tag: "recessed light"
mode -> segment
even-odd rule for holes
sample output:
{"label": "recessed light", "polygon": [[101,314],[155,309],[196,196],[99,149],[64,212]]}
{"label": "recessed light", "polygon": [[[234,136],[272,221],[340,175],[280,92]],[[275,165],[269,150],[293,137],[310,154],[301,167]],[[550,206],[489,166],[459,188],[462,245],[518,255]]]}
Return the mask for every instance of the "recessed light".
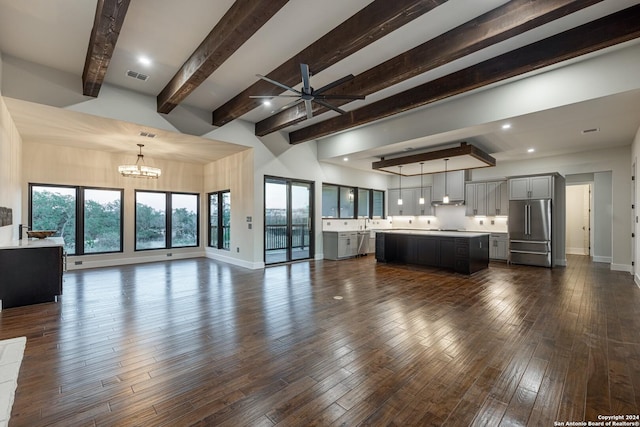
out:
{"label": "recessed light", "polygon": [[267,99],[268,100],[264,100],[263,103],[263,105],[267,106],[271,106],[271,101]]}
{"label": "recessed light", "polygon": [[350,159],[348,157],[344,157],[343,160],[344,161],[346,162]]}
{"label": "recessed light", "polygon": [[534,148],[530,148],[526,151],[529,153],[531,153],[535,152],[535,149]]}
{"label": "recessed light", "polygon": [[504,130],[509,129],[511,128],[511,124],[510,123],[506,123],[502,125],[502,129]]}
{"label": "recessed light", "polygon": [[146,66],[150,66],[152,63],[151,59],[145,56],[141,56],[139,57],[138,58],[138,62],[143,65]]}

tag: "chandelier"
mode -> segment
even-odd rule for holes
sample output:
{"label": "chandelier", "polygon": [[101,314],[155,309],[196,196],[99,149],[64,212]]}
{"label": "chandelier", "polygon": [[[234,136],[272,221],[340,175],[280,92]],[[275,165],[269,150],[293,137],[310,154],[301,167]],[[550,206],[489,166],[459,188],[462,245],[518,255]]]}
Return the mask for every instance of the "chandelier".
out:
{"label": "chandelier", "polygon": [[142,154],[142,150],[143,144],[137,144],[140,150],[135,164],[124,165],[120,165],[118,168],[119,173],[123,176],[128,177],[157,179],[161,174],[161,169],[144,165],[144,155]]}

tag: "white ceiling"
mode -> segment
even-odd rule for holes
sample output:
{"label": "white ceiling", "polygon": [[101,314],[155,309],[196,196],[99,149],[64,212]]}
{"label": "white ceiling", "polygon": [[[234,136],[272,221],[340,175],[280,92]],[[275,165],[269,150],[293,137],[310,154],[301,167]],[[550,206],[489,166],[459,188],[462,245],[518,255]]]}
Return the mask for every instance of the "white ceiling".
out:
{"label": "white ceiling", "polygon": [[[499,161],[521,157],[522,147],[536,146],[535,156],[556,154],[617,145],[629,145],[640,124],[640,90],[624,94],[513,118],[511,131],[503,131],[498,123],[489,123],[442,134],[433,135],[353,154],[348,166],[370,170],[372,162],[380,157],[410,151],[418,151],[463,140],[479,145]],[[191,0],[187,2],[170,0],[133,0],[130,6],[104,82],[153,96],[157,95],[232,4],[233,0]],[[371,0],[295,0],[288,3],[263,27],[187,98],[184,104],[211,112],[256,81],[256,74],[266,74],[368,4]],[[96,7],[97,0],[0,0],[0,53],[81,76]],[[441,6],[312,77],[312,86],[319,87],[348,74],[356,74],[434,37],[508,1],[505,0],[450,0]],[[22,101],[8,99],[7,104],[23,138],[42,138],[48,135],[52,143],[76,145],[110,151],[121,151],[122,145],[113,144],[114,135],[121,129],[131,132],[129,124],[94,117],[89,120],[80,113],[43,106],[35,107]],[[461,59],[342,107],[347,110],[378,100],[500,54],[639,3],[639,0],[605,0],[593,6]],[[166,131],[162,134],[164,142],[153,155],[195,162],[208,162],[212,151],[199,149],[204,143],[211,144],[211,140]],[[267,118],[272,111],[262,106],[244,115],[242,119],[254,122]],[[290,131],[333,116],[335,112],[328,112],[285,130]],[[144,82],[126,77],[127,69],[149,74],[150,79]],[[224,155],[240,148],[220,143],[218,152]],[[140,54],[149,57],[153,63],[147,67],[138,62]],[[579,130],[598,127],[600,132],[584,135]]]}

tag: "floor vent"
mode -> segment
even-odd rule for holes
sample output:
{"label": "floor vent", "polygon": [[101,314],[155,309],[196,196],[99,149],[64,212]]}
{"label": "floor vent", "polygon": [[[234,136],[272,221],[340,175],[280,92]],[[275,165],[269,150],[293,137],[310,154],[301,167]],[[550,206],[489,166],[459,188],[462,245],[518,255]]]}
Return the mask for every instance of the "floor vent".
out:
{"label": "floor vent", "polygon": [[145,74],[139,73],[131,70],[127,70],[126,75],[127,73],[127,76],[140,80],[145,81],[149,79],[149,76]]}

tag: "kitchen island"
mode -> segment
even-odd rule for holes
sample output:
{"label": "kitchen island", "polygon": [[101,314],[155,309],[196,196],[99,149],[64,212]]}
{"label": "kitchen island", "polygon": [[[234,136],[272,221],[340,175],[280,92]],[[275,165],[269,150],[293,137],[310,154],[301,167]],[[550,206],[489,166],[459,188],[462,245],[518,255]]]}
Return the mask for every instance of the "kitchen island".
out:
{"label": "kitchen island", "polygon": [[0,297],[2,308],[8,308],[40,303],[56,301],[56,297],[62,294],[63,252],[64,240],[58,236],[53,238],[15,240],[7,242],[0,242],[0,269],[2,276],[0,283]]}
{"label": "kitchen island", "polygon": [[400,230],[391,230],[376,233],[376,260],[380,262],[412,264],[450,269],[462,274],[470,274],[488,267],[489,259],[489,233],[457,231]]}

